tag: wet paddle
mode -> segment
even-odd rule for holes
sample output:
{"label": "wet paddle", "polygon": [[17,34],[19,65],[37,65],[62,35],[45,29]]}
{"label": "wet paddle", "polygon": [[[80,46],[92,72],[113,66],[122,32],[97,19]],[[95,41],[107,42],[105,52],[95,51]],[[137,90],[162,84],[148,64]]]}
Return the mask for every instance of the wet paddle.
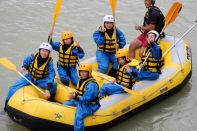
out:
{"label": "wet paddle", "polygon": [[[114,18],[114,29],[115,37],[116,38],[116,31],[115,21],[115,17],[116,3],[117,3],[116,0],[109,0],[110,5],[112,10],[112,14]],[[117,39],[116,39],[115,40],[115,43],[117,43]]]}
{"label": "wet paddle", "polygon": [[182,3],[178,2],[174,2],[170,9],[166,15],[165,20],[165,24],[160,34],[162,34],[166,28],[170,23],[174,22],[174,21],[179,14],[182,8]]}
{"label": "wet paddle", "polygon": [[[182,8],[182,4],[179,2],[174,2],[170,9],[166,15],[165,20],[165,24],[161,32],[160,31],[160,35],[163,33],[166,28],[170,23],[174,22],[174,21],[179,14]],[[150,50],[147,56],[142,64],[142,65],[139,70],[139,72],[140,72],[147,60],[150,55]],[[158,38],[156,41],[158,41],[159,37]]]}
{"label": "wet paddle", "polygon": [[195,21],[196,23],[191,26],[179,39],[174,43],[176,44],[174,44],[167,50],[166,51],[163,55],[162,57],[163,57],[168,54],[168,52],[178,44],[184,36],[188,34],[197,24],[197,21]]}
{"label": "wet paddle", "polygon": [[45,92],[44,92],[38,87],[33,83],[26,78],[22,73],[18,71],[16,67],[11,61],[6,58],[0,58],[0,64],[6,68],[17,73],[27,81],[41,93],[44,95],[45,95]]}
{"label": "wet paddle", "polygon": [[[62,0],[56,0],[56,5],[54,11],[53,19],[52,26],[50,33],[53,33],[53,32],[55,25],[56,22],[58,18],[60,11],[62,3]],[[53,34],[51,34],[49,40],[48,38],[48,42],[50,42],[52,35]]]}

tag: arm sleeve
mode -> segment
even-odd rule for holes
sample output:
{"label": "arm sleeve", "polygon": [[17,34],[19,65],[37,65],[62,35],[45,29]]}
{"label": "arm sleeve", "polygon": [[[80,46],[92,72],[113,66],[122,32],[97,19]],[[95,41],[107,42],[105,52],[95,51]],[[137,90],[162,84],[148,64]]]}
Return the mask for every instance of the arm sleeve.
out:
{"label": "arm sleeve", "polygon": [[26,68],[28,71],[28,69],[34,58],[33,54],[29,55],[26,57],[25,58],[23,61],[23,63],[22,67]]}
{"label": "arm sleeve", "polygon": [[137,67],[131,66],[130,65],[130,70],[131,68],[132,72],[127,72],[126,70],[126,74],[130,76],[132,76],[136,78],[137,76],[137,72],[138,72],[136,68]]}
{"label": "arm sleeve", "polygon": [[150,46],[152,54],[154,58],[154,59],[158,60],[161,59],[162,55],[162,52],[157,43],[152,43]]}
{"label": "arm sleeve", "polygon": [[116,29],[117,37],[119,40],[118,45],[119,43],[120,48],[123,48],[126,44],[126,40],[124,35],[123,32],[118,29]]}
{"label": "arm sleeve", "polygon": [[94,32],[93,37],[94,40],[97,45],[100,45],[105,43],[105,38],[104,33],[103,33],[98,30]]}
{"label": "arm sleeve", "polygon": [[59,52],[59,50],[60,42],[50,42],[50,43],[52,47],[55,51]]}
{"label": "arm sleeve", "polygon": [[52,59],[49,63],[48,68],[48,74],[49,72],[47,79],[47,83],[50,84],[48,83],[53,83],[54,81],[55,75],[55,71],[53,65],[53,61]]}
{"label": "arm sleeve", "polygon": [[84,51],[81,47],[77,47],[73,49],[72,52],[72,53],[78,57],[78,58],[82,59],[85,55]]}
{"label": "arm sleeve", "polygon": [[79,98],[79,101],[86,103],[89,103],[97,98],[98,94],[98,85],[94,82],[89,82],[86,86],[86,90],[83,95],[83,96]]}

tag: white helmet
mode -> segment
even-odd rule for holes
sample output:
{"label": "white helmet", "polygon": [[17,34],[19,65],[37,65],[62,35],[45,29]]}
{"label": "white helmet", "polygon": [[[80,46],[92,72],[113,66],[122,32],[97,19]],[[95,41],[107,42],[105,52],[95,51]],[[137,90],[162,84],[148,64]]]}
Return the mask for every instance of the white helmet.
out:
{"label": "white helmet", "polygon": [[155,36],[155,41],[158,40],[159,36],[160,36],[158,32],[154,30],[152,30],[148,32],[147,35],[148,36],[150,34],[154,34]]}
{"label": "white helmet", "polygon": [[105,15],[103,19],[103,25],[104,23],[105,22],[114,22],[114,17],[111,15]]}
{"label": "white helmet", "polygon": [[45,49],[51,52],[52,50],[52,48],[50,44],[46,42],[45,42],[41,43],[41,45],[39,47],[39,49]]}

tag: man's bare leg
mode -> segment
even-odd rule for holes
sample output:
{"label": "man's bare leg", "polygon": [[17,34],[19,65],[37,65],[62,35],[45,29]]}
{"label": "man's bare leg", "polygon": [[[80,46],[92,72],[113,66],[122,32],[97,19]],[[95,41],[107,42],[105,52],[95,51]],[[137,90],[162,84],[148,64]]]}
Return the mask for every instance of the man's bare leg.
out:
{"label": "man's bare leg", "polygon": [[144,52],[146,49],[145,47],[141,47],[139,54],[140,57],[142,57]]}
{"label": "man's bare leg", "polygon": [[[130,44],[129,49],[130,58],[134,58],[135,56],[135,51],[136,49],[141,47],[142,43],[140,40],[136,39]],[[143,55],[143,52],[142,53]]]}

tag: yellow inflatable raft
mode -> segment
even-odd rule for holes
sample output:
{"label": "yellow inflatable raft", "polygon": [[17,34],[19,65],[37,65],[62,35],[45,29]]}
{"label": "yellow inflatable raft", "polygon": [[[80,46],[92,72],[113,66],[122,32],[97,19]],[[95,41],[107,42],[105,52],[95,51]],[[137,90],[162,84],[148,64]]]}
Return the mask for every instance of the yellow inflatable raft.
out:
{"label": "yellow inflatable raft", "polygon": [[[130,116],[138,110],[142,108],[147,105],[159,100],[165,96],[174,93],[174,91],[183,87],[186,82],[190,79],[192,72],[191,48],[188,42],[184,41],[180,41],[164,58],[165,63],[162,69],[162,74],[160,75],[158,80],[152,81],[144,81],[138,82],[134,85],[133,90],[139,92],[139,95],[132,95],[128,93],[116,94],[105,98],[100,101],[101,106],[100,109],[91,116],[85,118],[84,122],[87,129],[96,128],[104,129],[110,126],[114,123],[122,118]],[[59,103],[68,100],[68,89],[64,86],[59,83],[58,85],[57,92],[55,98],[56,102],[51,102],[44,100],[42,95],[32,86],[27,86],[19,90],[13,95],[8,104],[7,111],[10,118],[32,130],[48,130],[46,131],[54,130],[58,131],[63,130],[72,130],[76,107],[66,106]],[[162,52],[164,52],[172,46],[177,40],[177,38],[172,36],[167,36],[160,41],[160,47],[162,48]],[[114,78],[99,73],[95,71],[92,74],[99,84],[100,87],[108,81],[105,80],[98,76],[100,75],[112,79]],[[93,69],[97,70],[96,58],[92,58],[85,61],[92,63]],[[69,91],[73,91],[73,88],[69,88]]]}

